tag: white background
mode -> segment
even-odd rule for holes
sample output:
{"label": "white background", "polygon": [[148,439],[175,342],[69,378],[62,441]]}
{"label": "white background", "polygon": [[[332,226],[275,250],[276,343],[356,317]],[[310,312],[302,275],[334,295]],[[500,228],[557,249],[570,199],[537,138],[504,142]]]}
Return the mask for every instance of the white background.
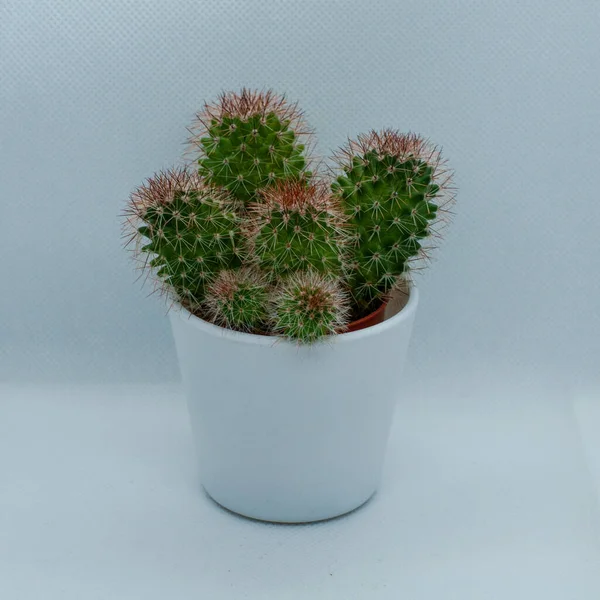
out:
{"label": "white background", "polygon": [[55,1],[1,0],[0,5],[0,176],[2,205],[0,247],[0,379],[10,381],[167,381],[178,377],[173,348],[163,306],[134,283],[132,265],[120,246],[120,213],[131,190],[158,169],[178,163],[193,113],[222,90],[269,86],[300,102],[317,133],[322,156],[344,143],[346,136],[385,126],[420,132],[443,146],[460,190],[455,221],[436,263],[419,281],[423,294],[413,347],[417,363],[427,360],[430,374],[451,358],[464,366],[482,361],[524,365],[568,378],[591,376],[600,361],[600,261],[598,184],[600,124],[600,4],[594,0],[567,2],[541,0],[481,2],[465,0],[294,2],[272,1]]}
{"label": "white background", "polygon": [[[5,383],[0,399],[0,597],[10,599],[253,598],[414,598],[595,600],[600,597],[599,534],[600,447],[597,438],[600,355],[600,251],[598,181],[600,166],[600,2],[589,1],[522,0],[254,1],[0,0],[0,382]],[[179,388],[138,388],[138,384],[178,384],[177,364],[164,306],[137,283],[128,257],[120,245],[120,214],[132,189],[156,170],[179,163],[188,124],[204,100],[240,86],[270,87],[300,102],[318,136],[318,152],[324,156],[361,131],[388,126],[420,132],[443,146],[459,187],[456,217],[434,265],[417,280],[422,296],[406,373],[406,394],[392,438],[384,485],[374,504],[345,519],[307,528],[276,528],[233,518],[199,496]],[[88,384],[132,384],[95,392]]]}

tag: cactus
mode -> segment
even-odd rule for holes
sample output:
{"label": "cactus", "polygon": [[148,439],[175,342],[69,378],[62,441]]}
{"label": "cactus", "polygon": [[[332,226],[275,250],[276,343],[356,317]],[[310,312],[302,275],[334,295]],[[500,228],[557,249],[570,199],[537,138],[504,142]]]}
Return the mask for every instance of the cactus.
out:
{"label": "cactus", "polygon": [[349,308],[348,297],[338,281],[331,279],[313,271],[306,271],[292,274],[282,281],[273,294],[273,331],[277,334],[301,344],[311,344],[324,337],[342,332],[348,323]]}
{"label": "cactus", "polygon": [[242,89],[241,93],[223,93],[214,104],[206,104],[190,129],[195,168],[160,172],[132,193],[126,216],[127,238],[135,244],[135,254],[146,270],[156,276],[161,291],[194,314],[232,330],[277,335],[306,344],[343,330],[348,320],[366,316],[387,300],[394,289],[401,288],[438,239],[454,198],[451,171],[447,169],[438,149],[416,134],[403,134],[393,130],[372,131],[351,141],[333,157],[341,168],[330,181],[308,171],[305,142],[311,136],[296,105],[273,93]]}
{"label": "cactus", "polygon": [[346,242],[343,226],[343,216],[326,185],[322,183],[310,183],[292,181],[280,183],[260,191],[260,201],[250,206],[250,230],[251,252],[261,269],[269,274],[273,280],[295,272],[309,269],[326,274],[340,275],[342,267],[342,255]]}
{"label": "cactus", "polygon": [[411,264],[418,259],[427,258],[427,251],[422,241],[429,236],[438,237],[439,233],[433,225],[442,219],[453,197],[451,185],[451,172],[446,170],[438,149],[416,134],[401,134],[391,129],[360,136],[357,141],[352,141],[334,157],[344,172],[332,183],[332,191],[340,198],[343,209],[348,218],[354,242],[351,246],[347,275],[356,306],[354,315],[361,316],[376,308],[402,278],[408,277]]}
{"label": "cactus", "polygon": [[206,104],[203,111],[198,114],[190,129],[192,150],[200,154],[198,161],[198,172],[208,183],[225,188],[246,205],[255,199],[257,190],[283,180],[305,178],[310,175],[304,155],[305,145],[302,141],[310,135],[302,120],[302,114],[295,104],[289,104],[284,97],[277,96],[270,91],[258,92],[243,89],[240,94],[224,93],[214,105]]}
{"label": "cactus", "polygon": [[236,211],[235,204],[225,191],[205,186],[196,175],[192,175],[183,168],[159,173],[131,193],[126,224],[129,230],[130,241],[136,240],[136,253],[138,257],[147,256],[142,262],[142,266],[151,268],[158,277],[163,290],[194,310],[204,299],[206,285],[215,279],[220,270],[239,267],[243,259],[241,223]]}
{"label": "cactus", "polygon": [[208,287],[205,300],[208,315],[214,323],[230,329],[255,333],[264,331],[269,318],[269,291],[265,279],[258,270],[247,268],[236,270],[223,270],[212,284]]}

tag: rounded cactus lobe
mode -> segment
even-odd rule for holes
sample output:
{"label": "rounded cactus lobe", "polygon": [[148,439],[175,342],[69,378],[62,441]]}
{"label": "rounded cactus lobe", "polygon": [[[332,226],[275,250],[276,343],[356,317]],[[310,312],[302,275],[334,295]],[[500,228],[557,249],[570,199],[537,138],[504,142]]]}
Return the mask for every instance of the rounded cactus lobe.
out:
{"label": "rounded cactus lobe", "polygon": [[288,104],[283,97],[276,96],[270,92],[253,92],[243,89],[240,94],[231,93],[222,95],[215,105],[207,105],[192,127],[192,144],[200,154],[198,161],[198,172],[211,184],[223,187],[246,204],[255,199],[257,190],[283,180],[292,179],[303,179],[310,176],[304,154],[305,144],[301,142],[309,134],[302,122],[301,115],[296,106]]}
{"label": "rounded cactus lobe", "polygon": [[206,157],[199,159],[199,173],[214,185],[225,187],[237,198],[245,202],[250,202],[255,196],[256,190],[280,180],[304,177],[306,162],[302,154],[304,146],[296,143],[295,135],[287,122],[281,123],[275,115],[269,115],[263,125],[258,114],[247,121],[238,118],[224,119],[223,123],[214,123],[208,131],[209,135],[201,140]]}
{"label": "rounded cactus lobe", "polygon": [[330,279],[314,272],[304,272],[295,274],[283,280],[274,293],[273,300],[273,314],[272,319],[274,332],[281,336],[302,344],[312,344],[327,336],[337,334],[345,328],[348,322],[349,307],[347,295],[341,287],[338,281]]}
{"label": "rounded cactus lobe", "polygon": [[[202,302],[207,286],[222,269],[230,269],[240,266],[243,258],[243,239],[241,233],[241,222],[236,212],[234,203],[224,192],[207,187],[195,179],[178,180],[175,172],[166,172],[151,180],[132,194],[131,209],[144,224],[137,228],[139,254],[144,253],[151,257],[144,262],[159,279],[165,291],[169,292],[188,306],[193,307]],[[158,177],[170,181],[169,193],[165,195],[156,189]]]}
{"label": "rounded cactus lobe", "polygon": [[265,330],[269,319],[269,289],[263,276],[253,269],[243,268],[239,270],[225,270],[221,272],[212,284],[208,287],[205,302],[209,316],[213,322],[230,329],[249,332],[261,332]]}
{"label": "rounded cactus lobe", "polygon": [[352,143],[339,160],[344,172],[332,184],[332,192],[339,197],[344,211],[347,216],[354,243],[350,245],[347,273],[352,293],[358,305],[357,315],[371,309],[392,290],[402,276],[407,274],[409,263],[422,254],[422,241],[432,234],[431,224],[438,219],[441,208],[436,199],[440,191],[439,153],[420,138],[411,134],[405,135],[387,131],[382,134],[373,133],[368,137],[359,138],[359,142]]}
{"label": "rounded cactus lobe", "polygon": [[306,185],[302,182],[287,182],[260,191],[260,202],[251,205],[251,248],[253,256],[262,270],[270,274],[272,278],[279,278],[295,272],[309,270],[335,276],[341,274],[346,241],[346,237],[343,225],[343,215],[325,186],[321,184]]}
{"label": "rounded cactus lobe", "polygon": [[148,215],[150,242],[141,249],[156,254],[156,258],[152,262],[152,266],[159,267],[158,275],[164,278],[179,294],[188,296],[199,302],[203,297],[205,285],[212,280],[221,269],[235,267],[241,264],[240,248],[241,242],[238,218],[234,211],[222,201],[198,191],[191,191],[184,194],[177,195],[171,206],[159,215]]}
{"label": "rounded cactus lobe", "polygon": [[256,256],[261,267],[277,276],[282,276],[298,270],[313,269],[324,273],[341,271],[341,263],[335,241],[336,237],[335,228],[327,217],[311,207],[302,212],[284,210],[274,210],[268,220],[264,221],[254,240]]}

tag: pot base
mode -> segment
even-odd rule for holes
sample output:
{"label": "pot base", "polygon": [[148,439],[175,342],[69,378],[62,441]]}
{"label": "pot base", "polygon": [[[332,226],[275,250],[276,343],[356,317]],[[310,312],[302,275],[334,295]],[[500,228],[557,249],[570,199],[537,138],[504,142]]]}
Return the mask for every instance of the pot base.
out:
{"label": "pot base", "polygon": [[268,516],[260,510],[255,511],[244,508],[237,510],[218,500],[203,486],[202,487],[207,497],[218,506],[222,509],[228,512],[247,519],[268,523],[294,525],[299,525],[336,519],[350,514],[364,507],[373,497],[376,493],[376,489],[365,498],[350,506],[340,510],[335,510],[330,513],[326,513],[320,510],[318,514],[309,515],[304,511],[295,515],[290,514],[286,515],[281,514],[278,518],[275,513],[270,512]]}

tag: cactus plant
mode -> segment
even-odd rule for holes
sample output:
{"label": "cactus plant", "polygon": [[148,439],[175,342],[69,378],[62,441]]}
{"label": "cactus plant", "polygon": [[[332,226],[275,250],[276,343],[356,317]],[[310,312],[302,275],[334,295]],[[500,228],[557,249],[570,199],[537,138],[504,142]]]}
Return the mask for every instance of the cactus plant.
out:
{"label": "cactus plant", "polygon": [[408,277],[411,263],[428,255],[423,243],[424,238],[439,236],[433,223],[439,222],[446,213],[453,196],[450,184],[451,173],[446,169],[438,149],[416,134],[403,134],[390,129],[363,135],[352,141],[335,156],[344,173],[332,183],[332,190],[340,199],[353,236],[348,264],[348,278],[355,304],[355,315],[360,316],[371,311],[386,298],[402,277]]}
{"label": "cactus plant", "polygon": [[265,331],[269,318],[269,291],[265,279],[261,273],[255,269],[249,268],[243,268],[238,270],[223,270],[212,284],[208,287],[205,299],[205,303],[209,317],[215,323],[230,329],[255,333]]}
{"label": "cactus plant", "polygon": [[127,225],[130,241],[136,240],[136,256],[146,256],[141,266],[151,268],[156,274],[163,290],[187,306],[196,307],[203,301],[207,284],[214,280],[222,269],[236,268],[241,265],[243,257],[241,222],[236,212],[235,202],[222,190],[206,186],[197,176],[182,168],[161,172],[149,179],[132,193],[127,214]]}
{"label": "cactus plant", "polygon": [[299,271],[285,278],[273,294],[273,330],[276,334],[300,343],[311,344],[324,337],[342,332],[348,323],[349,305],[347,294],[339,282],[314,271]]}
{"label": "cactus plant", "polygon": [[301,113],[295,104],[289,104],[284,98],[269,92],[256,92],[243,89],[240,94],[230,92],[221,95],[216,104],[206,104],[190,128],[192,150],[200,154],[198,161],[198,172],[210,184],[223,187],[246,204],[254,200],[258,189],[289,179],[303,179],[311,175],[307,170],[307,161],[304,155],[305,145],[303,141],[311,135],[303,122]]}
{"label": "cactus plant", "polygon": [[270,274],[273,280],[295,272],[309,269],[326,274],[339,275],[341,271],[346,240],[343,225],[343,216],[326,184],[318,182],[307,184],[301,181],[288,181],[260,190],[260,201],[250,206],[250,231],[251,251],[261,269]]}
{"label": "cactus plant", "polygon": [[278,335],[306,344],[343,330],[350,316],[356,320],[376,310],[408,278],[419,262],[426,258],[448,215],[454,196],[450,175],[438,149],[416,133],[403,134],[391,129],[371,132],[348,142],[333,158],[341,169],[328,179],[309,171],[305,141],[311,138],[298,107],[270,91],[224,92],[214,104],[205,104],[191,128],[195,167],[160,172],[133,192],[126,214],[127,234],[144,266],[156,276],[161,291],[196,315],[230,329]]}

